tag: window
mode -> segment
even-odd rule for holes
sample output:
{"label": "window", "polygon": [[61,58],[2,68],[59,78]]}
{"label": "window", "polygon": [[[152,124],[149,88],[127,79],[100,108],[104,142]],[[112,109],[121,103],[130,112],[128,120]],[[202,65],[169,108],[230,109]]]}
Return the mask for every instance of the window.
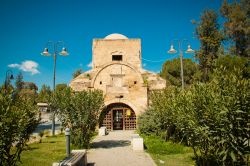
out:
{"label": "window", "polygon": [[100,81],[100,85],[102,85],[102,81]]}
{"label": "window", "polygon": [[134,84],[137,84],[137,81],[134,81]]}
{"label": "window", "polygon": [[112,61],[122,61],[122,55],[112,55]]}

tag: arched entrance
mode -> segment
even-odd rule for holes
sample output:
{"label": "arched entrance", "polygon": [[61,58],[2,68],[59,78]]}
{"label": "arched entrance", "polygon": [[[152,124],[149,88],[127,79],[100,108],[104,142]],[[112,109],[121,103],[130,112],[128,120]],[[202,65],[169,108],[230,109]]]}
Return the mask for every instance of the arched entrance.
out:
{"label": "arched entrance", "polygon": [[132,108],[125,104],[121,103],[114,103],[110,104],[103,110],[101,114],[100,119],[99,127],[104,126],[106,127],[108,131],[115,130],[135,130],[136,128],[136,115]]}

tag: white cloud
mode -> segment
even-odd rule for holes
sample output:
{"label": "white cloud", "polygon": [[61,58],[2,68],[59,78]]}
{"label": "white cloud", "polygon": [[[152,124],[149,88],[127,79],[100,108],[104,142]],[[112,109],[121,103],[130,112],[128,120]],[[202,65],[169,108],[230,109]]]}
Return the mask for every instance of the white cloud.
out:
{"label": "white cloud", "polygon": [[25,60],[27,61],[23,61],[21,64],[9,64],[8,67],[13,68],[18,68],[18,69],[23,71],[26,72],[30,72],[32,76],[33,75],[40,73],[37,68],[38,68],[39,64],[35,62],[30,60]]}
{"label": "white cloud", "polygon": [[8,67],[13,68],[19,67],[21,65],[17,64],[11,64],[9,65],[8,66]]}
{"label": "white cloud", "polygon": [[87,67],[92,68],[93,66],[92,60],[87,66]]}

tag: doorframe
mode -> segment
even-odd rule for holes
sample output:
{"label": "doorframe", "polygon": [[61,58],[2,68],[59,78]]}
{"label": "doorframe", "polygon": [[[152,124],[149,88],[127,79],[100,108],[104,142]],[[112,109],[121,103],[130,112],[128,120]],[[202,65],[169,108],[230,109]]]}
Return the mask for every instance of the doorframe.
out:
{"label": "doorframe", "polygon": [[122,130],[125,130],[125,117],[126,109],[128,108],[124,107],[120,107],[116,108],[111,108],[110,112],[111,110],[111,121],[112,127],[111,125],[112,132],[114,130],[113,126],[114,122],[113,117],[113,111],[116,110],[122,110],[123,125]]}

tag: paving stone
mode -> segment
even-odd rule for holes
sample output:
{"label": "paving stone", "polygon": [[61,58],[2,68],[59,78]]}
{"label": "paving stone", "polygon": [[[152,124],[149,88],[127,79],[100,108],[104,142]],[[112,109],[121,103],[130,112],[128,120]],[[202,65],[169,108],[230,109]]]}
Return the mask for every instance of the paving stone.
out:
{"label": "paving stone", "polygon": [[98,136],[93,140],[92,147],[88,152],[87,157],[88,165],[91,166],[156,166],[156,165],[152,159],[149,154],[144,151],[133,151],[131,145],[131,138],[134,133],[134,131],[113,131],[108,134],[109,135],[103,136]]}

